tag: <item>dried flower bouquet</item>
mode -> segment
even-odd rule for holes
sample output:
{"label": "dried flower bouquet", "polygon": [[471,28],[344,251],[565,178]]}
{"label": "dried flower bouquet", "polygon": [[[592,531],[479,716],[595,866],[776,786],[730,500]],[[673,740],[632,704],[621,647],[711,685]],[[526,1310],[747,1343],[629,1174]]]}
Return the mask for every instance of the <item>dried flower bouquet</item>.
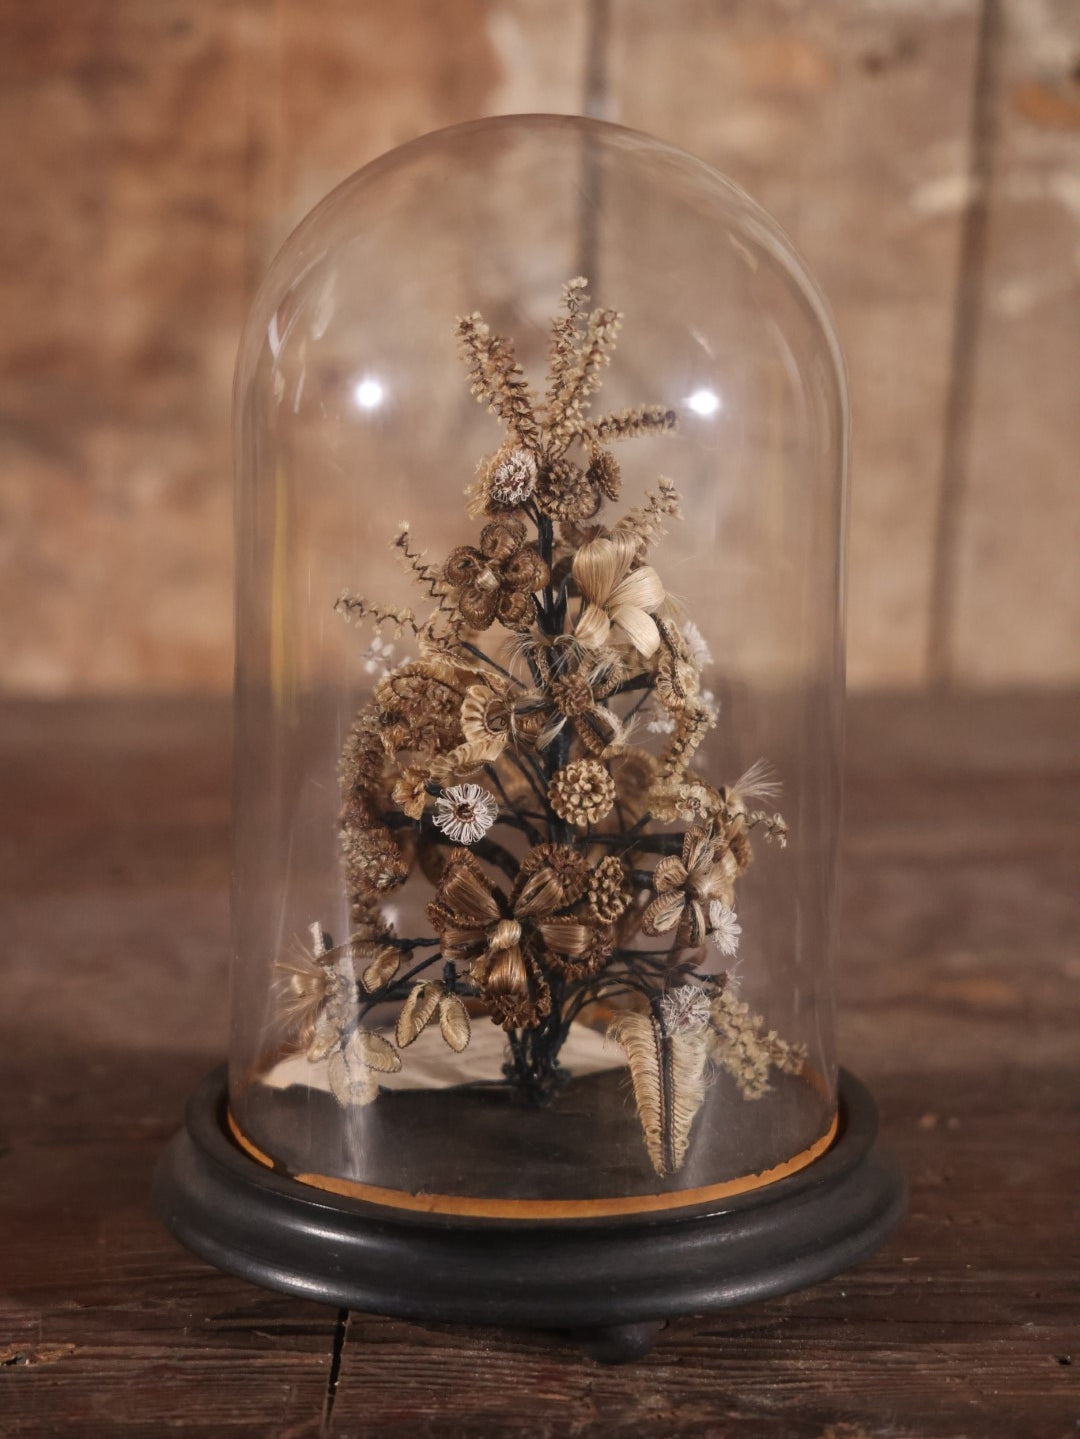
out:
{"label": "dried flower bouquet", "polygon": [[[590,1006],[626,1054],[649,1158],[661,1176],[680,1169],[711,1066],[725,1068],[748,1100],[767,1090],[770,1068],[798,1072],[804,1052],[773,1033],[737,998],[727,972],[704,972],[708,945],[731,958],[740,943],[734,890],[751,861],[751,833],[785,844],[784,819],[752,805],[773,795],[762,765],[731,786],[716,788],[693,771],[694,756],[717,714],[702,686],[705,642],[667,594],[648,553],[679,509],[675,486],[662,478],[642,505],[610,519],[621,485],[611,443],[674,428],[672,410],[646,405],[593,417],[591,406],[620,329],[619,312],[590,307],[583,278],[565,285],[563,309],[552,322],[546,394],[534,397],[509,339],[494,334],[477,313],[457,322],[472,392],[506,427],[503,445],[481,462],[468,504],[480,527],[476,540],[431,565],[404,528],[394,544],[433,606],[425,618],[346,594],[337,605],[346,618],[412,637],[418,655],[384,674],[353,725],[343,751],[341,831],[354,934],[335,949],[316,925],[313,951],[290,962],[283,978],[284,1016],[310,1060],[327,1059],[332,1093],[346,1106],[374,1101],[382,1074],[401,1069],[403,1051],[430,1025],[454,1052],[468,1046],[472,1019],[485,1014],[508,1033],[505,1081],[532,1102],[542,1102],[565,1078],[558,1058],[571,1026]],[[403,938],[382,917],[380,900],[418,870],[433,887],[429,937]],[[373,1010],[391,1003],[398,1007],[392,1041],[374,1027]],[[378,634],[372,652],[392,649]]]}

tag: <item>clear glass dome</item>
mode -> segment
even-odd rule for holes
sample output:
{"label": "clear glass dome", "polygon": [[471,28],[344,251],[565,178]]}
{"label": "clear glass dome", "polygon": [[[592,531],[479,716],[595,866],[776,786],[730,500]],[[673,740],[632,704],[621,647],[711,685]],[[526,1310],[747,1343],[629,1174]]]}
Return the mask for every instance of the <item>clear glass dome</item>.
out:
{"label": "clear glass dome", "polygon": [[846,398],[836,339],[820,296],[786,237],[748,197],[703,163],[654,139],[581,118],[508,117],[457,127],[409,144],[368,166],[331,193],[284,245],[254,303],[238,360],[236,804],[230,1089],[232,1130],[250,1152],[310,1184],[407,1208],[470,1214],[577,1216],[713,1203],[809,1164],[831,1141],[837,1112],[830,965],[842,739]]}

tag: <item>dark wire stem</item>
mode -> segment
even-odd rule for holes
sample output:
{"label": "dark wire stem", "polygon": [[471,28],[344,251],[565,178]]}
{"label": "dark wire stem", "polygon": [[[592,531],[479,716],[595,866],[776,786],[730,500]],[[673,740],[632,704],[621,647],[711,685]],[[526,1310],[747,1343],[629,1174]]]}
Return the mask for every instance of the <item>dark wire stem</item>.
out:
{"label": "dark wire stem", "polygon": [[568,573],[563,579],[555,596],[553,626],[556,634],[562,633],[564,627],[568,602],[568,590],[571,577]]}
{"label": "dark wire stem", "polygon": [[514,807],[511,802],[499,777],[496,769],[493,763],[484,764],[484,773],[496,788],[500,797],[507,808],[513,809]]}
{"label": "dark wire stem", "polygon": [[508,680],[522,688],[522,683],[513,674],[484,652],[469,642],[463,640],[459,641],[462,648],[470,653],[475,657],[488,665]]}
{"label": "dark wire stem", "polygon": [[537,844],[542,842],[542,837],[539,831],[527,820],[518,813],[501,813],[494,824],[509,827],[525,834],[531,844]]}
{"label": "dark wire stem", "polygon": [[549,746],[545,754],[545,761],[543,766],[531,755],[525,755],[525,762],[532,771],[540,786],[538,793],[542,793],[546,807],[547,802],[546,787],[549,777],[548,771],[551,767],[551,760],[554,752],[553,746]]}
{"label": "dark wire stem", "polygon": [[642,830],[652,819],[651,812],[646,811],[631,827],[627,832],[627,836],[633,836]]}
{"label": "dark wire stem", "polygon": [[603,976],[589,984],[576,995],[568,1007],[560,1029],[560,1044],[564,1041],[573,1022],[584,1008],[602,998],[611,998],[621,994],[640,993],[649,999],[656,993],[656,987],[629,975],[620,974]]}
{"label": "dark wire stem", "polygon": [[[517,754],[507,751],[507,758],[519,771],[530,786],[537,798],[546,809],[547,803],[546,792],[539,787],[534,776],[524,762]],[[543,818],[547,819],[546,813]]]}
{"label": "dark wire stem", "polygon": [[[559,732],[549,746],[545,757],[549,784],[554,774],[566,764],[569,750],[569,736],[565,729]],[[553,842],[563,844],[570,843],[574,837],[573,828],[569,823],[556,815],[549,802],[548,807],[550,815],[549,830]]]}
{"label": "dark wire stem", "polygon": [[551,637],[555,634],[556,602],[550,579],[550,573],[553,556],[553,526],[550,518],[539,513],[535,506],[531,505],[531,516],[537,529],[538,549],[541,558],[548,567],[549,577],[538,606],[542,630]]}
{"label": "dark wire stem", "polygon": [[645,704],[652,698],[652,688],[650,685],[626,713],[623,717],[623,723],[625,724],[632,720],[640,711]]}
{"label": "dark wire stem", "polygon": [[534,818],[544,819],[544,816],[516,808],[508,796],[493,764],[484,765],[484,772],[496,788],[503,802],[504,810],[500,812],[498,823],[506,824],[525,833],[531,844],[541,843],[541,834],[529,821]]}
{"label": "dark wire stem", "polygon": [[680,854],[682,849],[683,837],[678,834],[631,837],[629,830],[626,834],[594,834],[591,838],[592,843],[621,849],[624,853],[634,850],[655,854]]}
{"label": "dark wire stem", "polygon": [[644,672],[636,675],[620,684],[612,691],[608,698],[614,698],[626,693],[643,689],[650,690],[653,686],[653,675]]}
{"label": "dark wire stem", "polygon": [[[404,814],[396,812],[386,812],[380,816],[381,821],[391,830],[397,829],[414,828],[431,844],[454,847],[456,842],[433,825],[426,825]],[[516,877],[518,865],[515,856],[497,842],[486,836],[474,841],[470,847],[477,856],[495,865],[512,879]]]}
{"label": "dark wire stem", "polygon": [[[557,1057],[564,1035],[562,1012],[565,991],[562,982],[554,977],[550,983],[551,1005],[549,1014],[534,1028],[509,1033],[510,1060],[506,1070],[508,1078],[512,1077],[521,1095],[529,1102],[540,1102],[560,1080]],[[553,813],[547,794],[550,777],[566,761],[567,739],[560,735],[545,754],[542,766],[531,754],[507,756],[524,777],[544,812],[540,818],[553,842],[569,839],[564,823]],[[537,622],[542,634],[552,639],[562,631],[566,602],[553,591],[550,578],[554,547],[553,523],[531,501],[524,510],[536,527],[538,552],[548,568],[549,579],[536,603]],[[499,790],[510,812],[501,816],[503,822],[521,830],[534,845],[542,839],[524,812],[514,809],[500,783]],[[544,675],[533,655],[527,648],[524,652],[536,688],[542,695],[546,689]]]}

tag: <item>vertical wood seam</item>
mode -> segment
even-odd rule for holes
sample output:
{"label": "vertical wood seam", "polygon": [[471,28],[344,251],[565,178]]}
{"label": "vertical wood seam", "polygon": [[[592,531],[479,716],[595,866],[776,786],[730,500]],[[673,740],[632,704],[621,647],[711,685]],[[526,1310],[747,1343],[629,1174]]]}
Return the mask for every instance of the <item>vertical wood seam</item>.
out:
{"label": "vertical wood seam", "polygon": [[583,113],[591,118],[605,119],[609,95],[608,55],[610,28],[610,0],[588,0],[586,12],[585,59],[584,80]]}
{"label": "vertical wood seam", "polygon": [[[593,119],[606,119],[609,92],[608,54],[610,26],[609,0],[587,0],[582,105],[582,114]],[[578,252],[577,273],[587,278],[594,295],[599,285],[596,219],[600,179],[591,137],[585,136],[582,148],[581,196],[578,223]]]}
{"label": "vertical wood seam", "polygon": [[264,276],[268,263],[284,237],[280,233],[284,206],[282,169],[285,123],[283,63],[284,57],[285,0],[244,0],[242,36],[245,47],[244,85],[245,145],[243,181],[245,190],[245,221],[243,293],[245,315]]}
{"label": "vertical wood seam", "polygon": [[329,1431],[340,1377],[344,1349],[347,1342],[350,1317],[350,1311],[346,1309],[339,1309],[336,1316],[329,1370],[322,1417],[322,1428],[324,1432]]}
{"label": "vertical wood seam", "polygon": [[940,485],[933,542],[926,664],[928,685],[935,690],[952,686],[956,616],[958,543],[970,481],[971,434],[985,287],[988,222],[998,132],[995,115],[1002,34],[1001,0],[982,0],[979,14],[969,136],[969,197],[961,223],[953,314],[950,360],[943,429]]}

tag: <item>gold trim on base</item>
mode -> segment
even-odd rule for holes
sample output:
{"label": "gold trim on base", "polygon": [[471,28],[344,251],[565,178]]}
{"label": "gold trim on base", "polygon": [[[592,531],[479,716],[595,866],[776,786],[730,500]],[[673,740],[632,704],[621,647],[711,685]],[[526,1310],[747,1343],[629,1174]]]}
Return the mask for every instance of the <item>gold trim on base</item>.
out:
{"label": "gold trim on base", "polygon": [[[345,1197],[412,1212],[495,1219],[541,1219],[552,1220],[606,1217],[663,1211],[698,1206],[762,1188],[801,1170],[823,1155],[836,1137],[839,1117],[835,1112],[827,1129],[814,1143],[782,1163],[761,1172],[744,1175],[716,1184],[669,1192],[575,1200],[504,1199],[404,1191],[331,1176],[307,1173],[289,1175],[297,1182]],[[244,1135],[229,1108],[226,1116],[232,1137],[247,1154],[265,1166],[283,1173],[282,1167]]]}

